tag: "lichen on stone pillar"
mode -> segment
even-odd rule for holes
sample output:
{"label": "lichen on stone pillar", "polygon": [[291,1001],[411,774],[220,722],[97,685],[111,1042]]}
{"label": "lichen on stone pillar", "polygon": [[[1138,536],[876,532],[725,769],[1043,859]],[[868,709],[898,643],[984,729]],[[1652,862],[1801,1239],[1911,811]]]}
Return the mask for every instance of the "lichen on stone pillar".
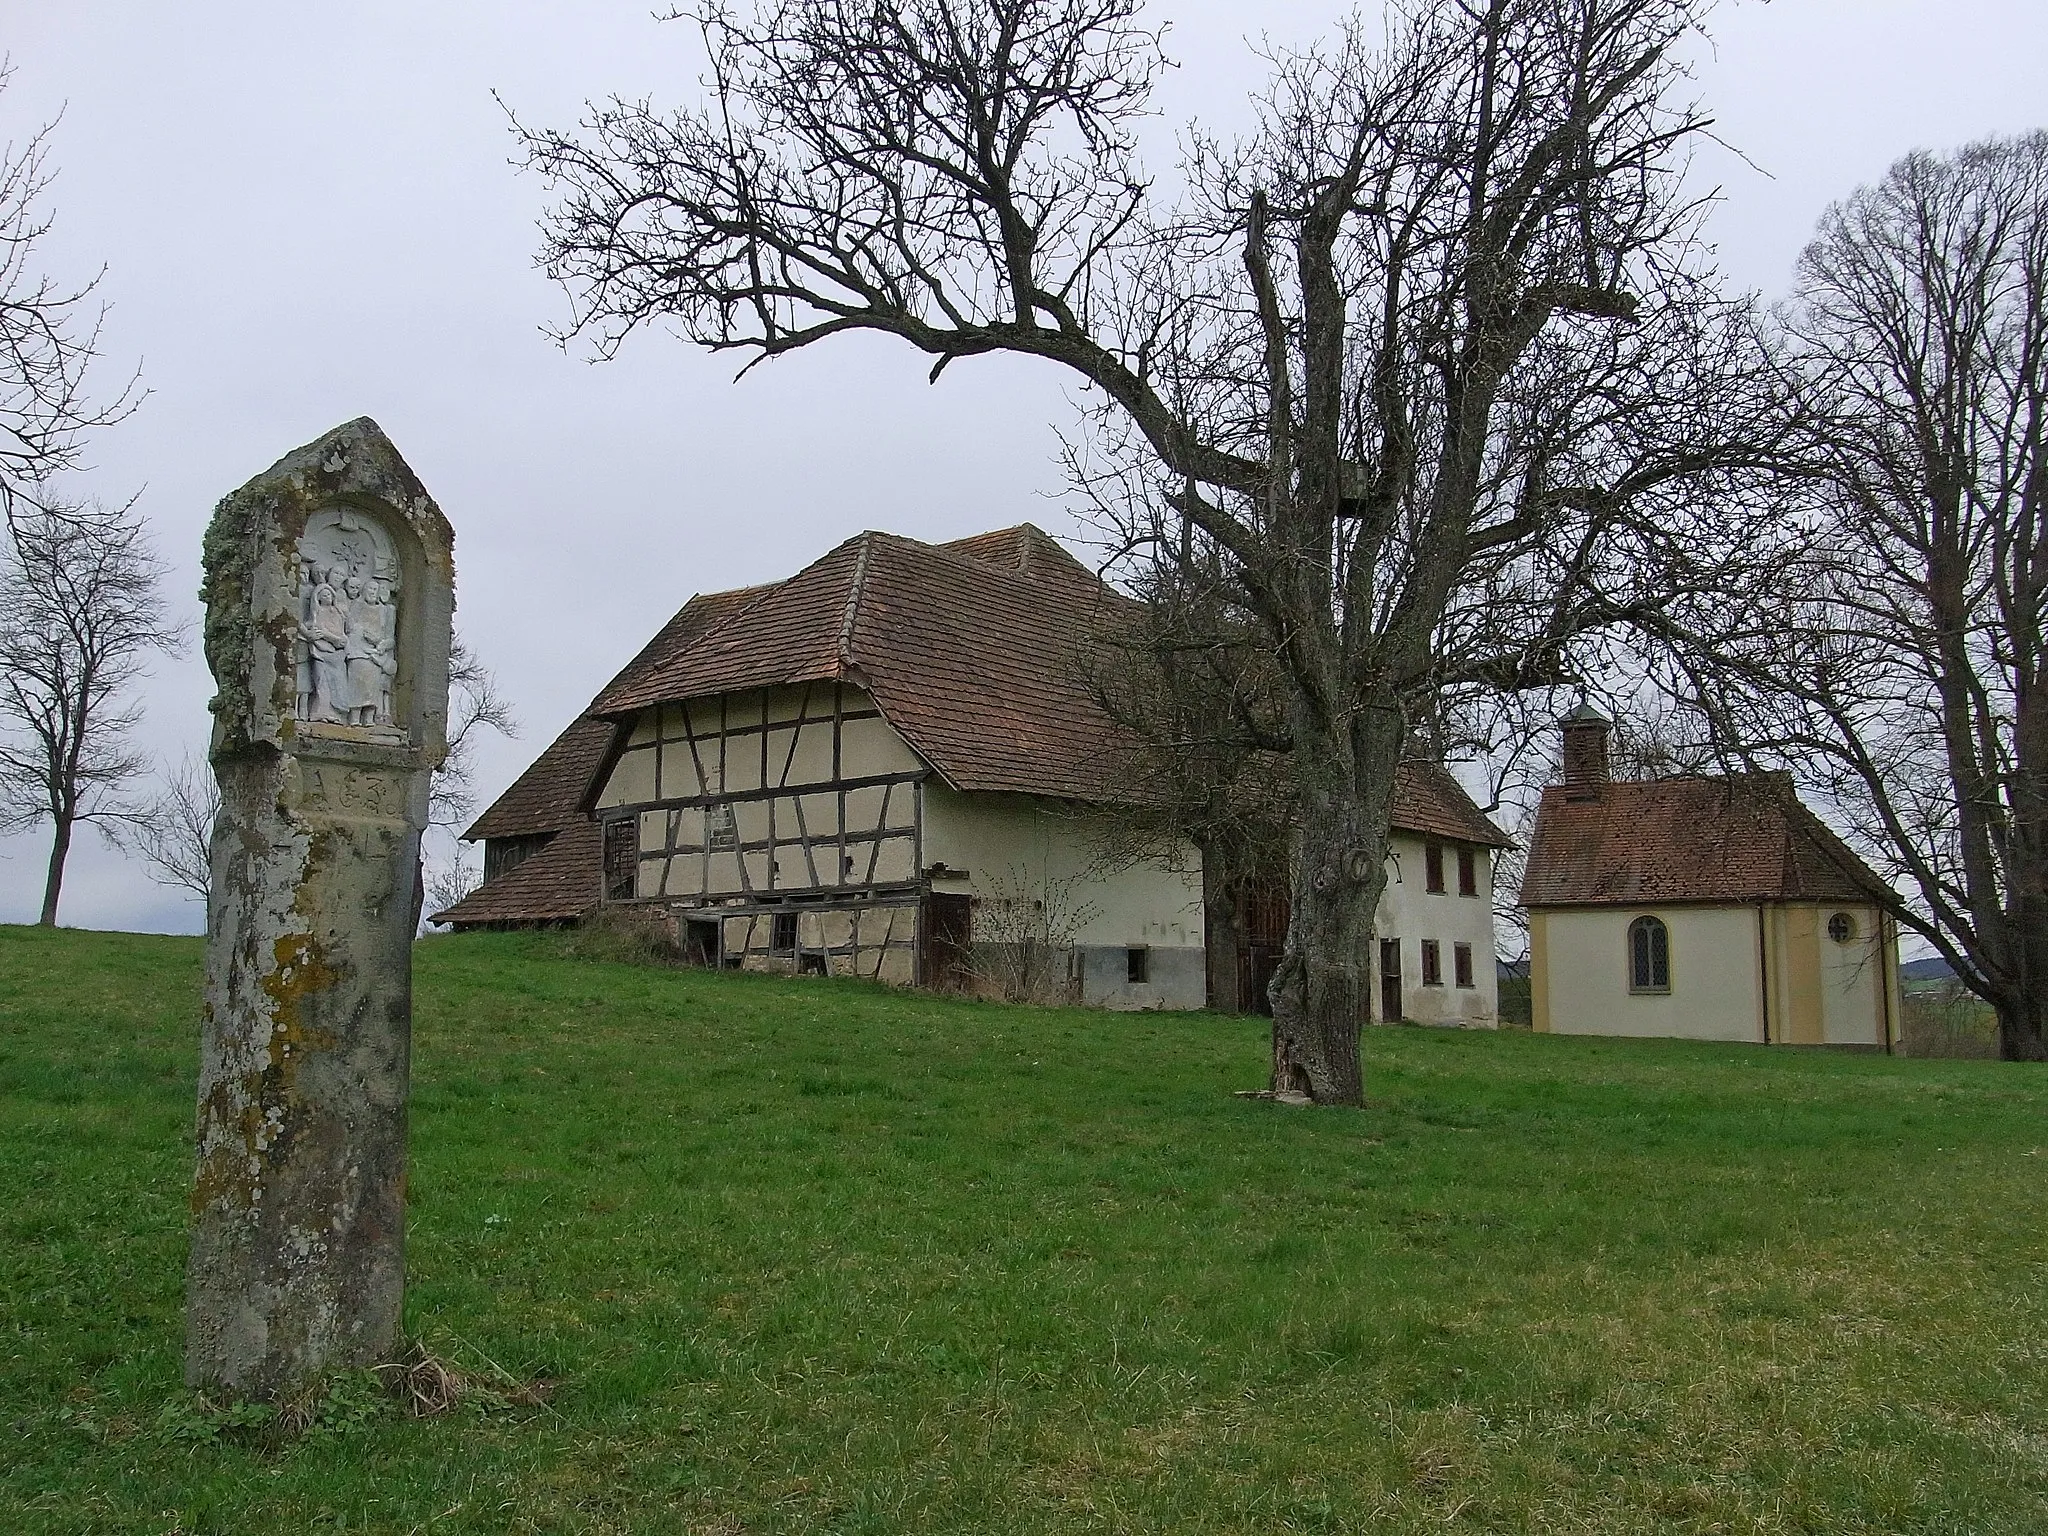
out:
{"label": "lichen on stone pillar", "polygon": [[212,838],[185,1372],[190,1385],[230,1398],[272,1402],[312,1388],[327,1373],[388,1360],[397,1343],[402,1303],[411,984],[420,848],[433,772],[446,756],[447,678],[453,603],[452,532],[433,500],[375,423],[364,417],[291,454],[219,503],[204,540],[205,652],[217,686],[210,757],[222,796]]}

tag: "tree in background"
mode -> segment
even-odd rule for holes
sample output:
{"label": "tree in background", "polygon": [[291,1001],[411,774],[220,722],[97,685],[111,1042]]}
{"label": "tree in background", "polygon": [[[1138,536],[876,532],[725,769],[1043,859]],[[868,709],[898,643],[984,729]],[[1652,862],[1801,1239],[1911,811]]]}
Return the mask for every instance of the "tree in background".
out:
{"label": "tree in background", "polygon": [[19,510],[0,576],[0,815],[0,828],[17,831],[48,819],[53,840],[39,922],[54,925],[74,828],[83,821],[108,826],[134,814],[119,791],[146,767],[146,758],[130,748],[126,735],[142,714],[142,701],[124,695],[144,673],[150,652],[174,652],[180,631],[166,619],[159,587],[162,568],[132,505],[65,504]]}
{"label": "tree in background", "polygon": [[475,812],[475,757],[478,741],[489,731],[513,739],[520,731],[511,702],[500,692],[494,675],[458,634],[452,644],[449,664],[450,710],[447,756],[431,782],[428,833],[446,852],[424,856],[420,907],[424,914],[447,909],[481,884],[481,869],[469,860],[455,833]]}
{"label": "tree in background", "polygon": [[[47,197],[55,173],[47,160],[54,123],[37,128],[18,149],[11,141],[0,147],[0,515],[11,529],[24,509],[52,512],[63,507],[48,494],[53,477],[81,467],[86,435],[127,415],[138,400],[136,380],[132,378],[114,401],[96,406],[86,392],[86,375],[98,354],[104,309],[93,301],[101,273],[82,283],[63,284],[40,268],[38,248],[53,227]],[[13,71],[0,59],[0,97]]]}
{"label": "tree in background", "polygon": [[210,891],[210,850],[213,825],[220,807],[219,786],[208,764],[187,754],[176,768],[163,775],[161,790],[107,830],[111,839],[123,852],[142,860],[152,879],[206,901]]}
{"label": "tree in background", "polygon": [[1722,739],[1773,752],[1834,809],[1846,833],[1889,879],[1915,897],[1905,918],[1995,1010],[2006,1057],[2048,1060],[2048,493],[2048,132],[1938,154],[1916,153],[1827,213],[1802,259],[1783,325],[1815,423],[1809,475],[1784,491],[1811,523],[1811,544],[1743,630],[1715,647],[1695,682]]}
{"label": "tree in background", "polygon": [[781,0],[748,14],[711,2],[696,14],[710,53],[709,103],[673,114],[614,99],[574,132],[520,130],[529,160],[561,193],[546,226],[545,263],[575,300],[572,327],[608,355],[634,329],[656,323],[759,361],[856,329],[889,333],[933,357],[933,378],[958,359],[999,351],[1040,357],[1078,374],[1096,405],[1091,452],[1108,465],[1141,465],[1152,483],[1125,538],[1220,567],[1278,669],[1296,807],[1289,948],[1274,981],[1274,1084],[1328,1103],[1360,1104],[1359,1025],[1370,997],[1368,937],[1382,887],[1394,777],[1416,704],[1463,680],[1505,690],[1561,680],[1577,637],[1725,584],[1724,563],[1756,543],[1714,518],[1730,477],[1770,458],[1775,380],[1747,306],[1723,304],[1699,264],[1696,206],[1680,188],[1686,149],[1707,120],[1666,103],[1681,77],[1673,52],[1707,7],[1701,0],[1499,0],[1391,5],[1383,39],[1356,17],[1328,47],[1275,56],[1257,131],[1240,145],[1191,137],[1179,206],[1160,206],[1137,159],[1135,138],[1162,55],[1134,0]]}
{"label": "tree in background", "polygon": [[[110,839],[126,853],[141,860],[154,880],[205,901],[210,893],[210,853],[213,825],[220,803],[218,785],[209,766],[187,754],[176,768],[162,774],[160,791],[109,825]],[[510,704],[501,694],[493,674],[458,636],[451,647],[449,751],[431,786],[428,826],[446,838],[475,810],[474,763],[478,736],[488,730],[515,737],[519,729]],[[443,857],[428,856],[423,878],[425,909],[433,912],[453,904],[480,883],[475,866],[466,862],[458,843]]]}

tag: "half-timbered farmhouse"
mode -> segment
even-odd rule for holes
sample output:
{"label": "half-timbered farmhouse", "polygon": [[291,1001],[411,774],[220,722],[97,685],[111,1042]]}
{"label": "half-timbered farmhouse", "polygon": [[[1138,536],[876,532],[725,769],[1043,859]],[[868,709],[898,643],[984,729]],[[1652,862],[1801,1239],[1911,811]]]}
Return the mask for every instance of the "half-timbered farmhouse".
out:
{"label": "half-timbered farmhouse", "polygon": [[[1258,1007],[1285,929],[1285,900],[1262,902],[1248,934],[1210,953],[1199,854],[1187,846],[1154,861],[1102,861],[1118,799],[1116,729],[1088,689],[1079,651],[1120,599],[1050,537],[1028,525],[938,546],[877,532],[858,535],[781,584],[694,597],[466,833],[485,843],[485,884],[437,918],[458,928],[574,922],[602,902],[656,910],[675,923],[685,950],[704,963],[966,988],[1022,943],[1055,948],[1062,990],[1081,1002],[1123,1008],[1226,1006]],[[1403,777],[1379,950],[1380,1016],[1491,1026],[1496,1014],[1490,854],[1505,841],[1443,770],[1419,766]]]}
{"label": "half-timbered farmhouse", "polygon": [[1879,876],[1799,801],[1788,774],[1756,773],[1614,781],[1609,769],[1609,722],[1585,705],[1563,721],[1563,777],[1544,792],[1518,898],[1530,915],[1533,1024],[1539,1031],[1895,1049],[1899,1035],[1898,935],[1893,896]]}

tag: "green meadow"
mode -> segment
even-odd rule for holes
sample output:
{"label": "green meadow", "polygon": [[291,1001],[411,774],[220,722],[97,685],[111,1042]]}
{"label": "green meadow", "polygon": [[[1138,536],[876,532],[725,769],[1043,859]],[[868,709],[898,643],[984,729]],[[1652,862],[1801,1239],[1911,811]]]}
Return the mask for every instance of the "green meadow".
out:
{"label": "green meadow", "polygon": [[2048,1071],[2001,1064],[1405,1029],[1369,1033],[1367,1111],[1291,1110],[1231,1096],[1263,1081],[1262,1021],[970,1004],[852,984],[667,969],[583,958],[561,934],[437,937],[418,946],[407,1334],[481,1383],[547,1383],[546,1401],[485,1390],[437,1417],[411,1419],[363,1379],[347,1379],[296,1439],[206,1414],[180,1386],[181,1297],[200,952],[198,940],[0,928],[0,1532],[995,1532],[2042,1533],[2048,1522]]}

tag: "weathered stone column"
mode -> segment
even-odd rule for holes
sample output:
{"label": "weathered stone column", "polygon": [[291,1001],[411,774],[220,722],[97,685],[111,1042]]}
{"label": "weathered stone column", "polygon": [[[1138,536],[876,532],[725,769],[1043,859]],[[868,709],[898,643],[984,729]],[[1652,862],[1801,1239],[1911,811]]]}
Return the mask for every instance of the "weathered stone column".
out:
{"label": "weathered stone column", "polygon": [[187,1322],[187,1382],[233,1398],[274,1400],[313,1385],[326,1372],[385,1360],[398,1338],[402,1292],[411,980],[420,848],[432,773],[446,754],[447,675],[453,601],[452,530],[374,421],[361,418],[294,452],[219,504],[205,538],[205,652],[217,685],[211,758],[223,801],[213,834]]}

